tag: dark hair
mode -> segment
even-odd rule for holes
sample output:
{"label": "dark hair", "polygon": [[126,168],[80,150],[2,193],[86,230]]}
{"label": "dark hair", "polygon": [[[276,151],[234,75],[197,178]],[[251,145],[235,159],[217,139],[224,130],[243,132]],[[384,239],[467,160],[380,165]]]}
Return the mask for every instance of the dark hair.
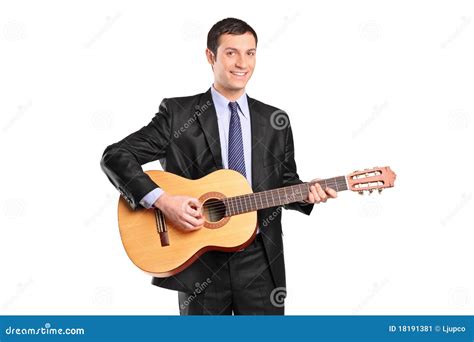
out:
{"label": "dark hair", "polygon": [[220,21],[213,25],[208,34],[207,39],[207,45],[208,49],[212,51],[217,56],[217,50],[219,43],[219,37],[224,34],[241,35],[250,32],[254,36],[256,44],[258,40],[257,35],[253,28],[245,22],[239,19],[233,18],[227,18]]}

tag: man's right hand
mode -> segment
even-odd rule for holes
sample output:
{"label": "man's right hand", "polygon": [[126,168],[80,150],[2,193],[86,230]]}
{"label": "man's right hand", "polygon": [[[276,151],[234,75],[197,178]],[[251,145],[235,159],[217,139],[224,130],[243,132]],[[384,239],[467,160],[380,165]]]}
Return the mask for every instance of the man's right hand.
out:
{"label": "man's right hand", "polygon": [[204,219],[201,210],[203,205],[195,198],[187,196],[175,196],[163,193],[154,204],[155,207],[161,210],[167,219],[170,220],[173,225],[180,230],[188,232],[200,229],[204,223]]}

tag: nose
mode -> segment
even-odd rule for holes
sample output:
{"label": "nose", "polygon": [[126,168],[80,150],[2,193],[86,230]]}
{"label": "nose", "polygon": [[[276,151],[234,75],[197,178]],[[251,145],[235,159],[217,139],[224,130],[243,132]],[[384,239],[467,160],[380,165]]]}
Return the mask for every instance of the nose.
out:
{"label": "nose", "polygon": [[236,67],[242,69],[246,69],[248,64],[246,57],[247,56],[244,56],[240,55],[236,61]]}

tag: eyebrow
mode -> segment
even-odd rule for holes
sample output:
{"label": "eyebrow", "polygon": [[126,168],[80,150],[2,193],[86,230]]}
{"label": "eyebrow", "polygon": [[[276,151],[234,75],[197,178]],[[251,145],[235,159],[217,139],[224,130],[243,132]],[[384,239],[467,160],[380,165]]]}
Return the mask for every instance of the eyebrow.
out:
{"label": "eyebrow", "polygon": [[[230,47],[223,49],[226,51],[230,50],[233,51],[238,51],[238,49]],[[250,48],[252,49],[248,49],[247,52],[253,51],[252,52],[256,51],[256,48]]]}

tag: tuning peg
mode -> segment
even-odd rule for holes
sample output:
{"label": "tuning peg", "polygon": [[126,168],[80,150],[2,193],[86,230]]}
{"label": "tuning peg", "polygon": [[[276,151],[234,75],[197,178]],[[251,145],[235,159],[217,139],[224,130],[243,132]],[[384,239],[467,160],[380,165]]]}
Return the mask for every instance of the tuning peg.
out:
{"label": "tuning peg", "polygon": [[373,189],[369,189],[369,194],[370,196],[373,192]]}
{"label": "tuning peg", "polygon": [[379,188],[378,191],[379,194],[381,194],[383,189],[381,188]]}
{"label": "tuning peg", "polygon": [[359,195],[363,195],[364,194],[363,191],[358,191]]}

